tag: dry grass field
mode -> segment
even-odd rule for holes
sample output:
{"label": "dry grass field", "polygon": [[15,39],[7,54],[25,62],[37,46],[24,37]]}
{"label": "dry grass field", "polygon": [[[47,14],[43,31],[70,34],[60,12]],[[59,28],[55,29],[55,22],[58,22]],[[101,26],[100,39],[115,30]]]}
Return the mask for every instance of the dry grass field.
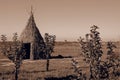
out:
{"label": "dry grass field", "polygon": [[[71,61],[73,57],[74,59],[75,58],[79,61],[80,67],[84,70],[82,71],[86,72],[88,75],[89,73],[88,65],[84,62],[83,63],[83,58],[80,54],[80,48],[78,43],[76,42],[66,42],[68,43],[62,42],[57,42],[55,48],[54,52],[55,51],[52,55],[52,56],[56,56],[60,55],[64,57],[66,57],[66,58],[58,59],[60,58],[53,59],[55,58],[51,59],[50,60],[49,71],[46,71],[46,60],[33,60],[35,61],[28,60],[24,60],[22,65],[20,69],[19,76],[19,80],[49,80],[46,78],[53,78],[51,77],[57,78],[64,77],[72,75],[76,75],[72,66],[72,61]],[[14,64],[4,56],[1,53],[0,55],[0,80],[14,80]],[[103,57],[104,60],[106,56],[106,52],[105,43],[102,44],[104,44],[103,49],[105,53]],[[114,51],[118,53],[120,48],[119,46],[120,43],[114,43],[118,45],[117,46],[118,48]],[[72,58],[67,58],[67,57],[71,56]],[[120,55],[120,54],[116,54],[119,55]]]}

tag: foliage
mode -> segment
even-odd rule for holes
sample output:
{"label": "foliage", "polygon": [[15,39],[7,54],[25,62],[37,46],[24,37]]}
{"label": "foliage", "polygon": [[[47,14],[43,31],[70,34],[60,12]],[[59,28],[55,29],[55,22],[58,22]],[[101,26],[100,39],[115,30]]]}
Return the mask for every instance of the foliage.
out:
{"label": "foliage", "polygon": [[108,74],[110,79],[114,79],[117,80],[120,75],[120,70],[119,72],[120,66],[120,58],[119,54],[116,58],[115,56],[115,52],[114,51],[113,52],[114,48],[118,48],[111,42],[108,42],[107,45],[107,49],[108,49],[107,53],[108,57],[107,55],[107,61],[105,62],[109,72],[109,74]]}
{"label": "foliage", "polygon": [[[104,80],[103,79],[107,80],[112,79],[110,75],[111,75],[111,74],[115,76],[116,72],[115,73],[116,69],[118,69],[119,62],[117,59],[118,63],[116,65],[115,61],[117,61],[113,58],[111,58],[111,56],[114,52],[113,53],[113,48],[116,48],[116,46],[111,43],[113,42],[108,42],[107,46],[108,50],[108,51],[107,55],[108,53],[107,61],[102,61],[101,58],[103,53],[102,48],[102,44],[101,39],[99,35],[100,33],[96,30],[99,29],[97,26],[93,25],[91,28],[90,33],[88,34],[86,34],[86,38],[84,39],[80,37],[79,42],[81,45],[82,53],[84,57],[84,61],[89,64],[90,74],[89,80],[102,80],[100,79]],[[113,71],[111,73],[111,67]],[[115,77],[114,79],[116,80]]]}
{"label": "foliage", "polygon": [[54,49],[56,37],[55,35],[50,35],[47,33],[45,33],[45,38],[46,50],[48,57],[50,57],[52,52],[54,52]]}
{"label": "foliage", "polygon": [[8,55],[6,53],[7,46],[6,48],[6,41],[7,39],[6,35],[1,35],[1,39],[3,44],[4,44],[2,47],[2,52],[4,55]]}
{"label": "foliage", "polygon": [[46,65],[46,69],[48,72],[49,68],[49,58],[51,57],[51,53],[54,52],[55,41],[56,37],[55,35],[50,35],[47,33],[45,33],[45,39],[46,49],[45,49],[47,61]]}
{"label": "foliage", "polygon": [[18,41],[17,38],[18,37],[17,33],[14,33],[13,40],[13,45],[9,45],[9,48],[7,48],[5,44],[7,39],[8,38],[4,35],[1,35],[1,39],[4,45],[3,50],[2,48],[2,53],[4,53],[15,65],[15,80],[19,79],[18,78],[18,74],[20,67],[22,63],[22,60],[24,59],[22,59],[25,54],[24,48],[22,42]]}
{"label": "foliage", "polygon": [[82,70],[79,65],[77,60],[76,59],[72,59],[72,66],[73,66],[75,70],[73,71],[77,73],[77,80],[86,80],[87,79],[86,74],[87,73],[83,73]]}

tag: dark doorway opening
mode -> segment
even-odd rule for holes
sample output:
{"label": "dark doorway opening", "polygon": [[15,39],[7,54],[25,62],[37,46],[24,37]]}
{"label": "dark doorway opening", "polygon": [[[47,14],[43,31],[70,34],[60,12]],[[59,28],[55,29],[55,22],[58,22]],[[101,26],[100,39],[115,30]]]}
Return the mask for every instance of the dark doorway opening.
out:
{"label": "dark doorway opening", "polygon": [[24,57],[22,58],[25,59],[30,59],[30,43],[23,43],[24,48],[26,53]]}

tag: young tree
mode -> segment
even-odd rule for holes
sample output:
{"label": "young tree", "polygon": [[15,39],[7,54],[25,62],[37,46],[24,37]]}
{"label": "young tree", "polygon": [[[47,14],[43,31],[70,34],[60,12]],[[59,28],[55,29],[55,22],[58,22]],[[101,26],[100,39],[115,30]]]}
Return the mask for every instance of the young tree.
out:
{"label": "young tree", "polygon": [[48,70],[49,66],[49,60],[51,57],[51,53],[54,52],[54,49],[56,37],[55,35],[50,35],[47,33],[45,33],[45,38],[46,50],[45,48],[47,61],[46,68],[47,72],[49,69]]}
{"label": "young tree", "polygon": [[45,38],[46,50],[46,54],[47,52],[46,56],[47,54],[49,58],[51,57],[51,53],[54,52],[55,41],[56,37],[55,35],[50,35],[47,33],[45,33]]}
{"label": "young tree", "polygon": [[107,61],[106,61],[109,72],[110,77],[109,75],[109,77],[112,79],[113,79],[117,80],[120,75],[119,68],[120,70],[120,63],[119,58],[120,60],[120,56],[119,54],[116,58],[115,55],[114,48],[118,48],[111,42],[108,42],[107,45],[107,50],[108,48],[107,55]]}
{"label": "young tree", "polygon": [[[10,45],[9,49],[7,49],[6,45],[4,48],[3,46],[3,51],[2,51],[15,65],[15,80],[18,80],[18,76],[20,67],[22,63],[22,60],[24,59],[22,59],[25,54],[24,48],[22,42],[18,41],[17,38],[18,37],[17,33],[14,33],[13,40],[13,45]],[[3,35],[2,35],[1,39],[4,45],[5,45],[6,41],[6,37]]]}
{"label": "young tree", "polygon": [[3,44],[2,47],[2,52],[4,55],[8,55],[6,53],[7,47],[6,43],[7,39],[6,35],[1,35],[1,40]]}
{"label": "young tree", "polygon": [[94,79],[98,80],[96,79],[99,79],[99,73],[98,75],[99,70],[97,68],[101,60],[101,57],[103,53],[101,49],[101,39],[99,35],[100,33],[96,30],[99,29],[97,26],[93,25],[91,28],[90,33],[88,34],[86,34],[86,41],[83,40],[85,39],[80,38],[79,41],[82,47],[82,51],[85,58],[84,60],[88,63],[90,64],[90,80]]}
{"label": "young tree", "polygon": [[[90,76],[89,80],[114,80],[112,79],[116,80],[118,79],[117,76],[118,73],[119,75],[119,70],[117,69],[120,69],[119,64],[120,66],[119,62],[120,64],[120,57],[116,58],[113,58],[113,54],[114,54],[113,48],[117,48],[116,47],[112,42],[108,42],[107,45],[108,52],[107,53],[108,57],[107,55],[107,61],[102,61],[101,59],[102,53],[103,55],[102,46],[101,39],[99,35],[100,33],[96,30],[99,29],[97,26],[93,25],[91,28],[90,33],[88,34],[86,34],[86,38],[84,39],[80,37],[79,41],[81,45],[82,53],[84,57],[84,62],[85,60],[88,64],[89,62],[90,68],[89,66],[90,72]],[[111,75],[115,77],[113,79],[111,76]]]}
{"label": "young tree", "polygon": [[[72,65],[74,69],[74,72],[78,73],[77,74],[77,80],[87,80],[86,73],[83,73],[81,68],[79,64],[77,63],[79,63],[74,57],[72,60]],[[74,77],[73,76],[73,78],[74,78]],[[76,78],[75,77],[75,79],[76,79]]]}

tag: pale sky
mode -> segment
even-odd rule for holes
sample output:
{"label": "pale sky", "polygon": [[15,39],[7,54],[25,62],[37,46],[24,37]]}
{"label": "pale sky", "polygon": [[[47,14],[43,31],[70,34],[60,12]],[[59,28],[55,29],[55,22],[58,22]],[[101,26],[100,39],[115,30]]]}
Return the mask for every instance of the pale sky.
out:
{"label": "pale sky", "polygon": [[37,27],[38,27],[43,37],[44,33],[48,33],[53,34],[57,36],[57,40],[62,40],[62,41],[66,40],[71,41],[77,41],[77,40],[81,35],[82,37],[87,33],[89,33],[90,28],[92,25],[96,25],[101,28],[100,29],[101,36],[103,40],[120,40],[120,0],[0,0],[0,36],[1,34],[5,34],[8,36],[9,40],[10,38],[14,32],[16,32],[20,35],[23,30],[27,24],[29,16],[30,16],[30,12],[31,4],[33,7],[34,15]]}

